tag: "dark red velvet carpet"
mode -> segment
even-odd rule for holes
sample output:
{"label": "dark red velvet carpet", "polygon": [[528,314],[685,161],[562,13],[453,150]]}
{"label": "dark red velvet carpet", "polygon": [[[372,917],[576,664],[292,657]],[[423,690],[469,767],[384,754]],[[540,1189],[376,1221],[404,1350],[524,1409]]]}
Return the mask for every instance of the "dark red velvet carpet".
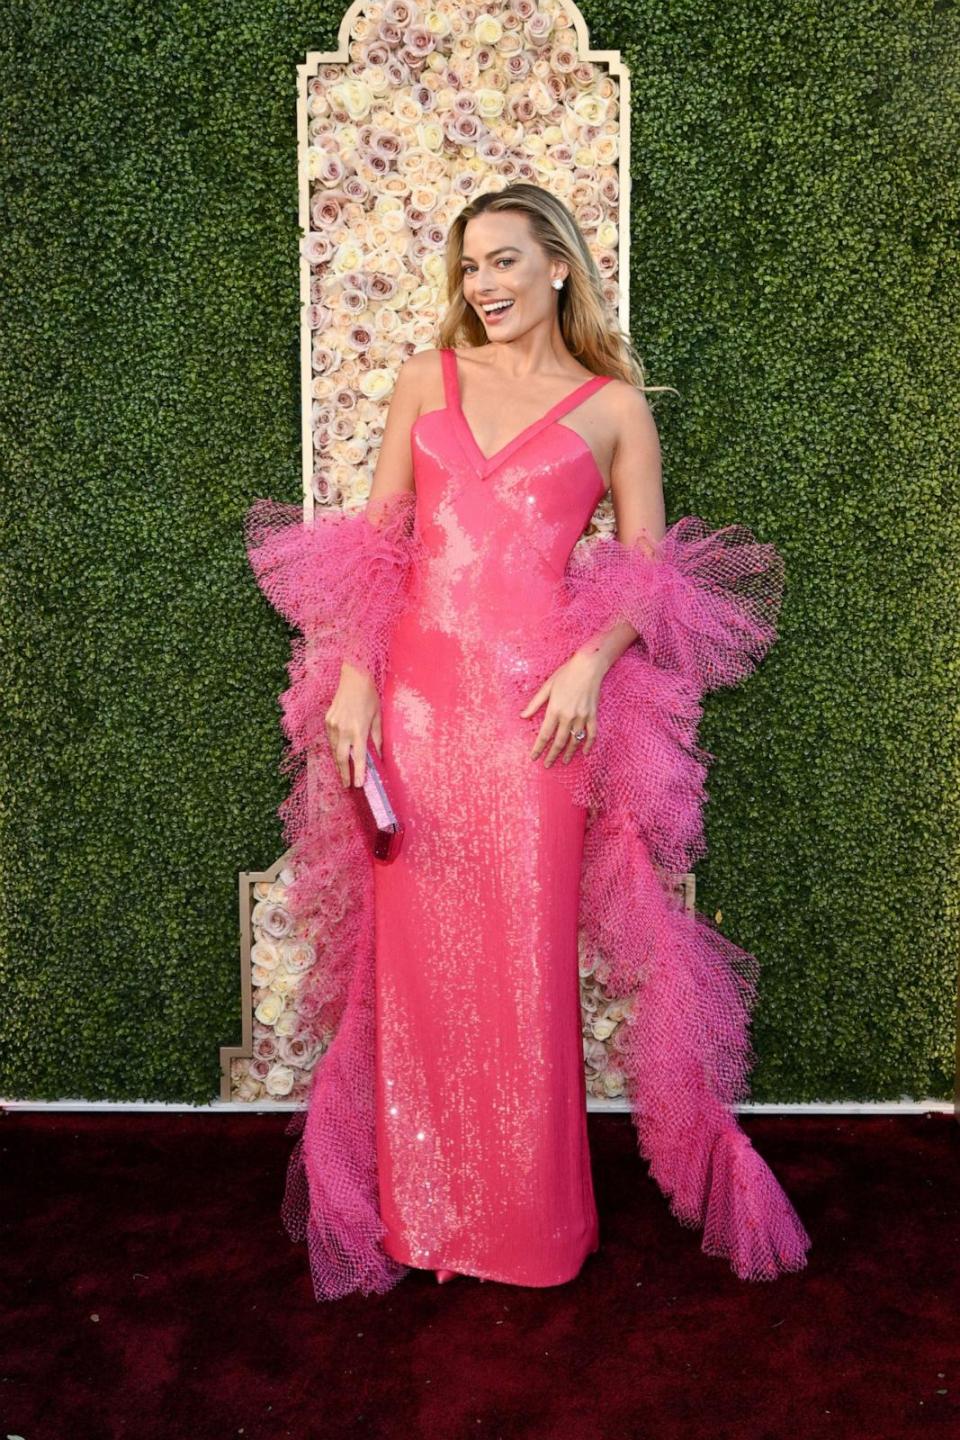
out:
{"label": "dark red velvet carpet", "polygon": [[288,1240],[278,1215],[288,1149],[285,1115],[6,1113],[0,1115],[3,1187],[0,1439],[277,1440],[353,1436],[495,1440],[900,1440],[914,1436],[960,1437],[960,1130],[952,1117],[742,1117],[742,1123],[791,1196],[814,1241],[806,1271],[761,1285],[738,1281],[723,1261],[702,1255],[699,1232],[678,1226],[637,1152],[628,1115],[590,1115],[590,1131],[602,1246],[571,1284],[539,1291],[460,1277],[441,1287],[429,1272],[412,1271],[389,1295],[314,1302],[303,1247]]}

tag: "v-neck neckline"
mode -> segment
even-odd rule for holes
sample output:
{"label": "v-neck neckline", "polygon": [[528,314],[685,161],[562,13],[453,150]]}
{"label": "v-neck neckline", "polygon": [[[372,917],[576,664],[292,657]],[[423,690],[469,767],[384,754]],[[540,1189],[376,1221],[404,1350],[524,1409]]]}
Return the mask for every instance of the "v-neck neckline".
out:
{"label": "v-neck neckline", "polygon": [[530,424],[490,456],[485,456],[481,450],[463,411],[461,400],[457,357],[452,347],[440,351],[444,362],[444,375],[447,406],[452,415],[464,446],[481,478],[485,478],[506,461],[523,445],[577,405],[596,389],[609,382],[614,377],[597,375],[583,382],[549,409],[544,415]]}

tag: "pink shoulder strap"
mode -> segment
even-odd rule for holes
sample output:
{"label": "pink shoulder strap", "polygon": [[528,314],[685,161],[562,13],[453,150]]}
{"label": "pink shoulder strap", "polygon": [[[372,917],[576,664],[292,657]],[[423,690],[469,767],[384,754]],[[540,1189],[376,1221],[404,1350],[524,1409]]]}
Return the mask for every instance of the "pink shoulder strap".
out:
{"label": "pink shoulder strap", "polygon": [[456,360],[453,350],[449,348],[444,348],[440,350],[442,366],[445,400],[446,407],[453,410],[459,409],[459,389]]}

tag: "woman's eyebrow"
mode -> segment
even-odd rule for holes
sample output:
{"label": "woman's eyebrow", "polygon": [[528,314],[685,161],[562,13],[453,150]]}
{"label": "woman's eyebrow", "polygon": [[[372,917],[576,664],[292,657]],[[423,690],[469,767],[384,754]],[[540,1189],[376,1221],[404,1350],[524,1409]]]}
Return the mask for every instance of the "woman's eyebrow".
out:
{"label": "woman's eyebrow", "polygon": [[[515,250],[519,252],[518,247],[512,246],[503,246],[489,252],[488,253],[486,258],[490,258],[493,256],[506,250]],[[465,254],[461,256],[461,260],[470,260],[473,258]]]}

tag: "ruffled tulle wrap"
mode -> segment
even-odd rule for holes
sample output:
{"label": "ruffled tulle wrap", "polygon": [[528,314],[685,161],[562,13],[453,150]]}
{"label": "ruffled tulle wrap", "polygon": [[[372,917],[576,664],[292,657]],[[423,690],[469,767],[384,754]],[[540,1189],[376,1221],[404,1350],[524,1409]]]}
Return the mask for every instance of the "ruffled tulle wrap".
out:
{"label": "ruffled tulle wrap", "polygon": [[379,1206],[375,1121],[375,975],[373,865],[354,796],[342,785],[330,752],[324,722],[345,660],[369,672],[382,694],[391,637],[398,616],[416,593],[423,550],[416,524],[414,492],[401,492],[355,513],[319,510],[307,521],[301,507],[261,498],[245,516],[245,547],[256,580],[269,601],[298,633],[292,638],[288,688],[279,695],[286,746],[281,768],[291,775],[290,790],[278,810],[295,877],[285,901],[316,949],[316,959],[301,981],[297,1007],[323,1048],[313,1068],[308,1105],[293,1115],[286,1133],[298,1137],[289,1158],[281,1215],[292,1240],[306,1240],[316,1300],[335,1299],[354,1291],[386,1292],[408,1269],[385,1252]]}
{"label": "ruffled tulle wrap", "polygon": [[[588,813],[580,896],[580,938],[611,996],[630,1000],[625,1039],[618,1052],[641,1153],[680,1223],[703,1229],[702,1250],[726,1258],[739,1278],[761,1280],[803,1267],[810,1239],[784,1192],[735,1119],[734,1105],[746,1098],[752,1061],[749,1026],[759,976],[756,960],[678,899],[670,879],[705,854],[703,812],[710,755],[696,744],[703,695],[749,676],[773,642],[785,575],[780,555],[739,525],[711,532],[699,517],[683,517],[658,541],[626,546],[609,536],[577,545],[555,594],[553,611],[525,636],[526,664],[511,672],[519,712],[544,681],[578,649],[622,620],[637,630],[637,638],[606,672],[599,693],[596,740],[589,753],[552,767]],[[287,1129],[300,1137],[291,1155],[282,1215],[293,1239],[307,1238],[316,1299],[391,1289],[408,1269],[383,1250],[375,1146],[373,872],[353,799],[340,784],[325,737],[324,720],[345,657],[371,672],[382,695],[394,621],[415,596],[425,551],[417,531],[414,496],[406,492],[365,513],[323,512],[306,524],[299,508],[261,499],[248,511],[247,550],[258,584],[295,628],[288,689],[280,697],[292,788],[280,811],[297,876],[287,901],[315,938],[317,959],[301,989],[301,1008],[330,1042],[315,1064],[308,1104]],[[544,712],[528,717],[532,744]]]}
{"label": "ruffled tulle wrap", "polygon": [[[710,755],[696,744],[703,695],[748,677],[776,638],[775,623],[783,595],[784,563],[777,551],[737,524],[713,532],[696,516],[680,518],[656,544],[647,537],[629,546],[606,536],[575,546],[549,616],[528,641],[529,668],[514,673],[519,708],[578,649],[621,621],[631,624],[638,637],[604,674],[598,699],[596,740],[590,750],[554,767],[579,804],[589,809],[580,895],[580,945],[612,998],[633,998],[619,1055],[641,1152],[680,1223],[703,1229],[703,1251],[726,1258],[740,1279],[763,1280],[803,1268],[810,1239],[787,1196],[737,1123],[733,1107],[746,1098],[753,1059],[748,1029],[758,981],[758,962],[678,897],[670,876],[688,870],[705,852],[703,813]],[[529,719],[533,738],[543,721],[542,707]]]}

